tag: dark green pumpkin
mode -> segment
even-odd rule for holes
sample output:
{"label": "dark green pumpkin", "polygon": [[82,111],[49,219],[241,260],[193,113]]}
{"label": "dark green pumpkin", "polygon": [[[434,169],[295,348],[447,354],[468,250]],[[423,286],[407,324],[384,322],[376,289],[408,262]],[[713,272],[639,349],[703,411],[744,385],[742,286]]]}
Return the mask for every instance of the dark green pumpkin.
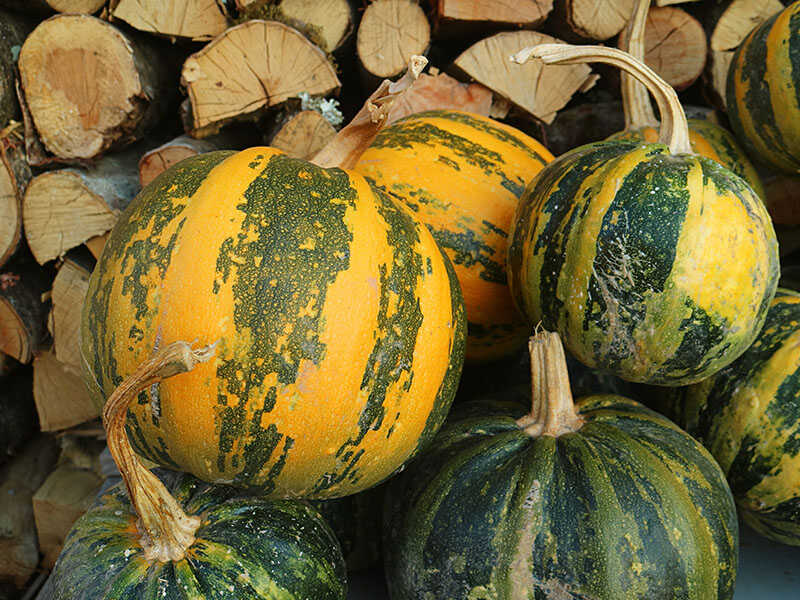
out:
{"label": "dark green pumpkin", "polygon": [[428,452],[388,485],[384,549],[387,578],[393,600],[558,599],[626,600],[729,599],[733,594],[737,564],[738,528],[734,504],[721,470],[701,445],[669,421],[630,399],[602,394],[581,399],[575,405],[585,424],[575,432],[531,437],[516,421],[527,412],[522,405],[511,402],[458,404]]}
{"label": "dark green pumpkin", "polygon": [[305,502],[272,500],[244,496],[230,488],[205,484],[187,475],[174,474],[166,481],[167,487],[188,513],[201,515],[202,523],[184,559],[176,562],[147,561],[143,558],[136,518],[123,485],[117,485],[101,498],[98,504],[77,521],[66,540],[53,574],[54,600],[194,600],[226,598],[240,600],[268,599],[343,600],[346,596],[346,577],[343,557],[335,537],[318,512]]}

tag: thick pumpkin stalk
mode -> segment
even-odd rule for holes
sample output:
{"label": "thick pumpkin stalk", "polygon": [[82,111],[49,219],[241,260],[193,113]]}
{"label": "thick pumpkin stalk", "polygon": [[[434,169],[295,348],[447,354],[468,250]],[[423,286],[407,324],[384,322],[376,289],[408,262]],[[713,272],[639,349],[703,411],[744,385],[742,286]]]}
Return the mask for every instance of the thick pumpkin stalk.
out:
{"label": "thick pumpkin stalk", "polygon": [[162,483],[141,462],[129,443],[125,429],[126,416],[130,403],[141,391],[166,378],[191,370],[197,363],[209,360],[214,355],[214,345],[194,350],[186,342],[175,342],[164,347],[150,359],[144,362],[116,388],[105,404],[103,418],[109,450],[120,471],[132,504],[139,517],[139,527],[142,534],[141,541],[145,559],[164,562],[183,559],[186,550],[194,541],[194,534],[201,523],[197,516],[188,516]]}
{"label": "thick pumpkin stalk", "polygon": [[[621,75],[621,88],[626,130],[635,130],[647,127],[657,128],[659,123],[651,105],[649,93],[644,85],[624,71]],[[627,52],[635,59],[643,63],[645,59],[645,31],[647,18],[650,6],[650,0],[638,0],[628,25],[626,34],[627,44],[623,45],[620,49]]]}
{"label": "thick pumpkin stalk", "polygon": [[513,55],[510,59],[519,64],[523,64],[532,57],[541,59],[545,64],[576,64],[594,62],[606,63],[621,69],[645,85],[650,93],[656,100],[661,118],[659,133],[659,142],[668,146],[672,154],[692,154],[686,117],[677,95],[673,88],[668,84],[651,69],[621,50],[599,46],[576,46],[564,44],[542,44],[532,47],[526,48]]}
{"label": "thick pumpkin stalk", "polygon": [[517,424],[531,437],[539,437],[545,435],[554,437],[579,430],[585,421],[576,412],[571,390],[563,347],[558,333],[541,330],[535,333],[529,340],[529,350],[531,362],[532,398],[531,412],[518,420]]}

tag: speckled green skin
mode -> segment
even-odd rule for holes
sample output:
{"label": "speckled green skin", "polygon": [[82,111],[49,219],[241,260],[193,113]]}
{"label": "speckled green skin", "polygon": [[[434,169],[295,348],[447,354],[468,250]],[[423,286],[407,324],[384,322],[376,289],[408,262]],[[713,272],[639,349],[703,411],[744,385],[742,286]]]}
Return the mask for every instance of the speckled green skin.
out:
{"label": "speckled green skin", "polygon": [[587,423],[577,432],[554,437],[530,438],[514,422],[525,412],[523,405],[470,403],[457,406],[430,451],[390,484],[387,495],[384,548],[386,572],[392,600],[704,600],[732,599],[737,566],[738,528],[734,503],[721,470],[702,446],[670,422],[636,402],[619,396],[590,396],[576,403]]}
{"label": "speckled green skin", "polygon": [[165,563],[145,561],[134,514],[123,484],[114,487],[73,526],[53,572],[54,600],[202,600],[206,599],[253,600],[344,600],[346,596],[346,578],[343,558],[335,537],[318,513],[306,503],[298,501],[273,501],[242,496],[230,488],[208,486],[187,475],[177,475],[166,485],[188,513],[202,516],[202,523],[194,542],[182,561]]}

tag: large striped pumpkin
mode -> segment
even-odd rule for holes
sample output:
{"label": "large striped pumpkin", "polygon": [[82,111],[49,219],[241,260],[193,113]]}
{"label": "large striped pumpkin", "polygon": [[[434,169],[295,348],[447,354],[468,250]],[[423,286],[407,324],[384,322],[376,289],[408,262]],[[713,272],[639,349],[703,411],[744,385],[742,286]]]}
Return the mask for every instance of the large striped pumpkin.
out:
{"label": "large striped pumpkin", "polygon": [[[662,102],[662,126],[681,142],[679,147],[623,141],[600,142],[572,150],[546,166],[521,199],[512,229],[508,261],[512,294],[529,321],[560,332],[569,350],[583,363],[631,381],[676,386],[703,380],[744,353],[762,326],[779,277],[777,242],[765,205],[746,182],[714,161],[690,153],[684,116],[673,90],[665,85],[659,91]],[[619,61],[655,86],[664,83],[654,73],[616,49],[553,47],[553,52]]]}
{"label": "large striped pumpkin", "polygon": [[800,2],[795,2],[781,12],[767,20],[751,32],[734,54],[728,74],[726,93],[727,112],[733,130],[751,156],[776,168],[795,174],[800,168]]}
{"label": "large striped pumpkin", "polygon": [[240,152],[214,152],[187,159],[158,177],[136,197],[114,228],[91,279],[83,314],[82,338],[85,378],[96,404],[102,405],[112,388],[157,347],[178,339],[217,343],[216,358],[178,380],[169,380],[143,394],[128,415],[128,425],[134,448],[157,464],[186,471],[204,480],[258,488],[271,497],[339,497],[373,486],[401,467],[440,428],[455,392],[463,359],[465,323],[461,293],[451,266],[424,225],[358,174],[290,158],[273,148],[253,148]]}
{"label": "large striped pumpkin", "polygon": [[[631,400],[618,396],[588,396],[576,402],[577,426],[560,428],[551,420],[548,433],[536,434],[522,419],[526,407],[512,402],[458,404],[428,452],[389,484],[384,550],[387,579],[393,600],[445,599],[452,600],[542,598],[609,600],[717,600],[732,598],[737,567],[738,528],[734,503],[722,473],[709,453],[696,441],[665,418]],[[559,377],[551,370],[535,372],[536,389],[547,394],[540,406],[543,413],[565,408],[553,405],[556,394],[569,393],[562,353]]]}
{"label": "large striped pumpkin", "polygon": [[769,310],[765,325],[753,345],[736,361],[712,377],[685,389],[677,399],[672,416],[707,447],[716,458],[726,475],[743,520],[771,540],[800,546],[800,406],[800,293],[780,289]]}
{"label": "large striped pumpkin", "polygon": [[508,289],[505,264],[509,226],[519,199],[526,185],[554,156],[534,139],[513,128],[477,114],[440,110],[414,114],[381,131],[354,168],[380,187],[409,206],[429,228],[440,246],[453,262],[463,293],[468,323],[467,361],[493,360],[508,355],[523,344],[527,334],[527,326],[515,308]]}

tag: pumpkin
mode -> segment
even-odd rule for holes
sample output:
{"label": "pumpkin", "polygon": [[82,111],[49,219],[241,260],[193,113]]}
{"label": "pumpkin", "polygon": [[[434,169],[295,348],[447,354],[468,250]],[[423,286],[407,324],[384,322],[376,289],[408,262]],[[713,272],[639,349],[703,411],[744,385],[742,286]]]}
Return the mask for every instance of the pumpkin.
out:
{"label": "pumpkin", "polygon": [[682,390],[682,394],[673,396],[672,416],[711,451],[726,475],[743,520],[766,537],[785,544],[800,545],[800,386],[800,293],[781,289],[771,304],[764,327],[755,342],[739,359],[712,377]]}
{"label": "pumpkin", "polygon": [[153,350],[176,339],[205,340],[218,344],[216,357],[178,380],[169,380],[142,395],[129,413],[128,425],[135,450],[161,466],[188,472],[205,481],[255,488],[272,497],[334,498],[375,486],[402,466],[437,432],[453,400],[463,360],[466,329],[462,297],[452,267],[425,226],[405,208],[352,171],[291,158],[274,148],[258,147],[235,153],[222,151],[195,156],[173,166],[140,192],[114,227],[90,280],[82,320],[83,375],[97,405],[102,405],[110,390]]}
{"label": "pumpkin", "polygon": [[549,45],[519,53],[520,62],[535,54],[549,63],[596,60],[621,66],[645,83],[657,99],[662,116],[661,131],[666,143],[650,144],[615,140],[586,145],[566,153],[545,167],[523,194],[512,227],[508,262],[512,295],[529,321],[559,331],[571,353],[583,363],[634,382],[678,386],[700,381],[732,362],[752,343],[763,323],[779,277],[778,252],[775,232],[762,201],[743,180],[714,161],[692,154],[683,111],[673,90],[650,69],[617,49],[583,46]]}
{"label": "pumpkin", "polygon": [[720,468],[700,444],[668,420],[632,400],[612,395],[586,396],[573,404],[562,347],[557,334],[544,332],[530,339],[534,406],[529,415],[521,404],[504,401],[458,404],[430,448],[402,474],[389,483],[384,547],[387,579],[393,600],[446,598],[452,600],[539,598],[618,600],[730,599],[733,595],[737,566],[738,526],[734,503]]}
{"label": "pumpkin", "polygon": [[726,90],[727,114],[734,132],[751,156],[776,168],[791,173],[797,173],[800,168],[800,89],[797,72],[800,67],[800,51],[798,47],[800,32],[800,3],[794,2],[781,12],[766,20],[749,34],[735,52],[729,69]]}
{"label": "pumpkin", "polygon": [[505,264],[509,226],[519,199],[528,181],[553,159],[552,154],[536,140],[513,128],[481,115],[449,110],[437,110],[413,114],[382,130],[356,164],[355,169],[376,185],[411,208],[428,227],[438,243],[452,261],[463,292],[468,325],[466,360],[472,362],[495,360],[508,355],[523,345],[527,335],[527,326],[515,308],[508,289]]}
{"label": "pumpkin", "polygon": [[244,496],[233,488],[209,485],[184,474],[174,473],[166,478],[166,485],[144,468],[129,445],[125,432],[125,414],[136,393],[163,378],[191,369],[193,365],[212,356],[208,349],[192,351],[188,345],[180,342],[168,345],[125,380],[109,400],[103,415],[108,435],[108,445],[125,482],[111,489],[73,525],[52,574],[53,600],[115,599],[162,600],[233,598],[240,600],[287,598],[312,598],[316,600],[345,600],[346,578],[343,558],[335,537],[320,515],[305,502]]}
{"label": "pumpkin", "polygon": [[[722,127],[707,119],[687,119],[690,145],[695,154],[716,161],[746,181],[760,198],[765,199],[766,195],[764,188],[755,168],[732,134]],[[659,140],[658,121],[653,111],[648,90],[639,82],[623,72],[622,77],[622,94],[626,125],[625,130],[613,135],[608,139],[655,143]],[[651,0],[637,0],[634,10],[625,35],[620,38],[620,48],[642,63],[645,59],[645,28]]]}

